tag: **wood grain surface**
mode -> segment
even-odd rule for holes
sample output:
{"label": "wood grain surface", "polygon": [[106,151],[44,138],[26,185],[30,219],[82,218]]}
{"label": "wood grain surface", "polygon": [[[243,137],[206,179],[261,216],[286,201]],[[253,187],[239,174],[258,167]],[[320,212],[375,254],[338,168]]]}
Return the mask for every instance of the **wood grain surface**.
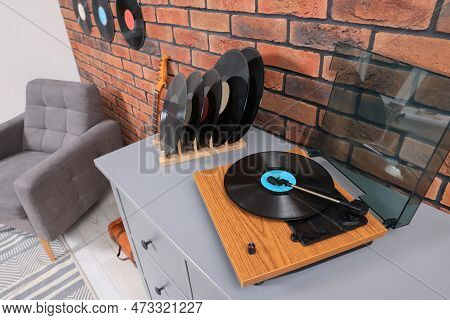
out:
{"label": "wood grain surface", "polygon": [[[309,246],[304,246],[299,243],[290,241],[291,231],[286,222],[267,219],[247,213],[241,209],[228,198],[223,184],[224,176],[230,165],[228,165],[208,170],[194,172],[194,178],[216,229],[236,274],[239,282],[242,287],[264,281],[272,278],[303,267],[363,245],[385,235],[387,231],[385,227],[369,213],[367,214],[368,224],[359,228]],[[248,254],[247,249],[249,241],[255,243],[257,252],[253,255]],[[351,195],[335,182],[336,187],[348,200],[352,200]],[[295,148],[291,152],[306,155],[302,149]]]}

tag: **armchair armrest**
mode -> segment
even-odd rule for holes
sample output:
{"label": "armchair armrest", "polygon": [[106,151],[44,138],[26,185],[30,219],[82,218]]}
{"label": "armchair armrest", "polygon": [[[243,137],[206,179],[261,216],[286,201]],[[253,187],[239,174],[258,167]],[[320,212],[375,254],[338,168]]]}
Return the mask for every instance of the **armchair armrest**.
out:
{"label": "armchair armrest", "polygon": [[56,152],[16,180],[14,187],[32,225],[40,238],[51,241],[58,237],[86,212],[104,193],[108,185],[107,181],[94,165],[94,159],[122,147],[122,139],[118,123],[108,120],[98,124],[86,132],[74,143]]}
{"label": "armchair armrest", "polygon": [[24,119],[24,114],[22,114],[4,123],[0,124],[0,160],[16,153],[22,151],[23,147]]}

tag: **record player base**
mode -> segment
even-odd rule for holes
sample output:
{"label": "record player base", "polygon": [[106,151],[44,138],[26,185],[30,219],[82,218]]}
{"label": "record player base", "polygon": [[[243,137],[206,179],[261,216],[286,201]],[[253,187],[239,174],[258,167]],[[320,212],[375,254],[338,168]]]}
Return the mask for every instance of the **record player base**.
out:
{"label": "record player base", "polygon": [[[228,198],[223,183],[225,174],[230,165],[199,171],[194,173],[194,178],[201,195],[231,263],[239,282],[242,287],[262,282],[281,275],[319,262],[326,259],[371,243],[372,241],[385,235],[387,230],[378,220],[369,213],[367,215],[368,221],[366,225],[353,230],[308,246],[304,246],[297,242],[291,241],[291,231],[286,222],[266,219],[247,213],[241,209]],[[353,199],[351,195],[336,182],[335,188],[349,201]],[[248,245],[251,242],[255,243],[256,253],[251,256],[248,252]],[[303,150],[296,148],[290,151],[306,156]]]}

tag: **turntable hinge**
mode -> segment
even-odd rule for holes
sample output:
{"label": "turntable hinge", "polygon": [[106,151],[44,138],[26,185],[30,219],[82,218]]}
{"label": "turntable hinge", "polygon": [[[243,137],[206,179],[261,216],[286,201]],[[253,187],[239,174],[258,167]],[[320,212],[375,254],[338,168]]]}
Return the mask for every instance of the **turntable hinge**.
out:
{"label": "turntable hinge", "polygon": [[398,220],[394,218],[390,218],[392,219],[388,219],[384,221],[383,225],[387,228],[392,228],[397,224]]}
{"label": "turntable hinge", "polygon": [[319,149],[315,149],[307,147],[305,147],[305,149],[309,157],[312,158],[321,156],[321,153]]}

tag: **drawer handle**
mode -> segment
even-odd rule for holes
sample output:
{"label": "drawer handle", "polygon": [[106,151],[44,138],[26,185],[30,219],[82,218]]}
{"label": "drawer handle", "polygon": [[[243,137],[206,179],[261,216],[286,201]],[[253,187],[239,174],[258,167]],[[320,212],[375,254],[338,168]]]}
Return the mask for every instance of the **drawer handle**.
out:
{"label": "drawer handle", "polygon": [[141,244],[144,249],[147,250],[148,250],[148,245],[154,243],[150,240],[147,241],[141,240]]}
{"label": "drawer handle", "polygon": [[166,288],[162,287],[160,287],[162,288],[155,287],[155,292],[159,295],[161,295],[162,291]]}

